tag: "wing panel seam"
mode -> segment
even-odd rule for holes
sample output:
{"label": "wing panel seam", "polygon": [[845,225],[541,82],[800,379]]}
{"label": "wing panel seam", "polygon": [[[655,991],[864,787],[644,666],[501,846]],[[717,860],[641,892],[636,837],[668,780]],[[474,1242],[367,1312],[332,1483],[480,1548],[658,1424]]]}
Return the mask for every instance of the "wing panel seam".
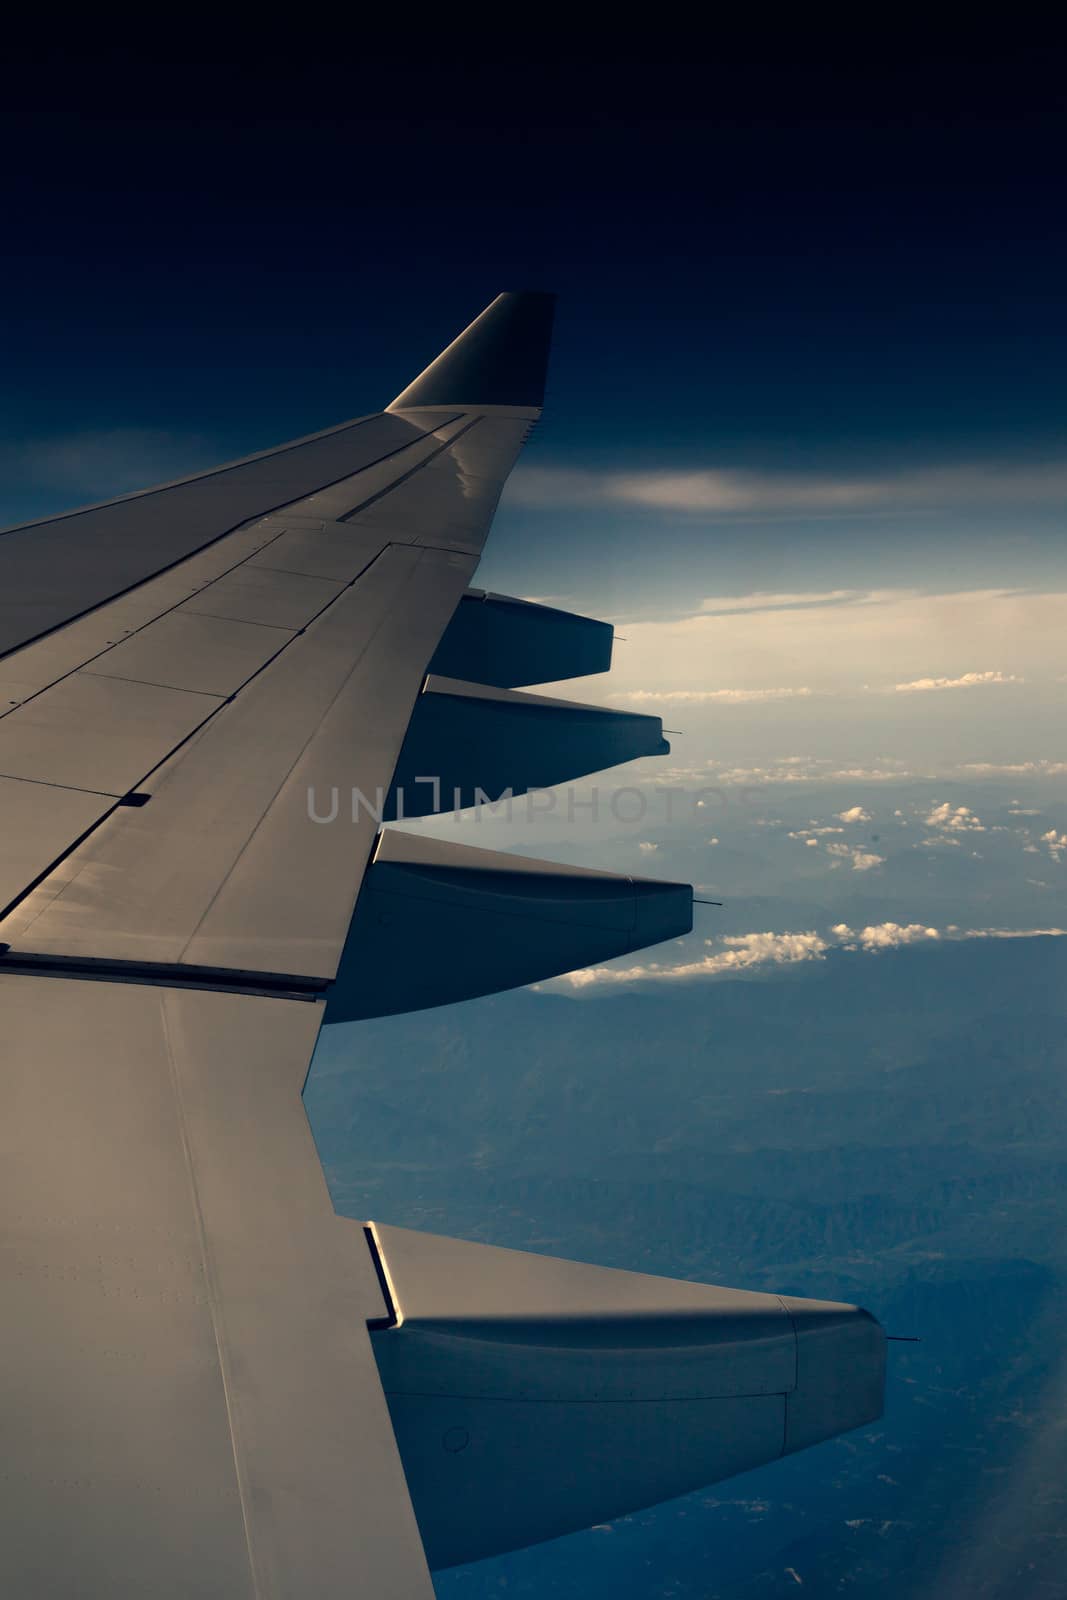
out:
{"label": "wing panel seam", "polygon": [[336,520],[340,523],[347,523],[378,501],[394,491],[428,465],[450,449],[484,418],[476,416],[437,449],[433,451],[405,473]]}
{"label": "wing panel seam", "polygon": [[13,953],[10,946],[0,944],[0,978],[4,974],[139,984],[157,987],[189,988],[243,993],[312,1001],[320,999],[327,990],[327,980],[283,973],[165,963],[141,962],[108,957],[64,956],[21,951]]}
{"label": "wing panel seam", "polygon": [[238,1439],[239,1428],[233,1396],[225,1328],[225,1320],[213,1257],[210,1250],[193,1159],[180,1075],[174,1053],[165,995],[161,993],[158,998],[162,1036],[169,1072],[184,1160],[189,1185],[202,1264],[208,1292],[211,1319],[225,1404],[252,1589],[256,1597],[262,1593],[251,1528],[248,1486]]}
{"label": "wing panel seam", "polygon": [[[306,495],[281,501],[264,507],[236,522],[194,549],[185,552],[175,560],[162,566],[96,604],[65,618],[54,626],[43,629],[38,633],[24,639],[7,651],[0,651],[0,661],[16,655],[29,645],[54,634],[71,623],[93,614],[106,606],[181,565],[184,561],[202,553],[242,528],[260,519],[282,511],[314,494],[342,482],[347,478],[358,476],[358,472],[377,465],[418,443],[436,430],[430,429],[366,464],[355,473],[347,472],[318,485]],[[1,536],[31,528],[47,526],[54,522],[71,519],[88,511],[102,509],[120,501],[111,501],[88,507],[83,507],[71,512],[37,522],[19,525],[2,531]],[[181,486],[186,482],[195,482],[215,474],[208,473],[157,488],[139,492],[123,499],[135,499],[140,494],[147,496]],[[309,440],[303,440],[294,445],[263,453],[264,457],[284,453],[288,450],[297,448],[319,436],[310,436]],[[226,467],[213,470],[218,473],[246,463],[238,462]],[[376,418],[369,417],[349,426],[359,426]],[[406,474],[396,482],[402,482],[410,474]],[[433,459],[439,451],[427,459]],[[253,460],[263,457],[247,458]],[[457,411],[456,416],[463,414]]]}
{"label": "wing panel seam", "polygon": [[[391,611],[386,609],[381,612],[375,625],[362,641],[362,647],[316,723],[308,729],[307,735],[274,791],[275,800],[301,761],[319,730],[324,724],[353,678],[373,642],[390,619]],[[233,873],[264,825],[271,808],[269,804],[246,837],[238,854],[231,863],[226,875],[219,881],[182,949],[182,958],[195,940]],[[374,565],[391,547],[387,544],[370,565]],[[423,558],[420,550],[416,556],[414,572]],[[346,593],[351,584],[339,593]],[[331,606],[339,596],[335,596]]]}
{"label": "wing panel seam", "polygon": [[[244,680],[232,694],[226,697],[206,696],[217,700],[214,709],[183,738],[168,751],[145,773],[123,793],[128,793],[144,784],[181,749],[194,738],[228,705],[257,677],[275,663],[284,652],[294,641],[305,633],[307,627],[333,605],[343,595],[352,589],[390,546],[386,544],[366,565],[358,575],[331,597],[325,606],[299,630],[281,630],[290,632],[290,637],[279,650]],[[114,797],[116,804],[110,808],[66,848],[50,861],[46,868],[27,884],[22,889],[8,904],[0,909],[0,922],[19,906],[54,870],[76,850],[111,816],[122,800],[122,794]],[[81,667],[63,677],[74,676],[77,671],[85,670]],[[57,786],[68,787],[77,790],[77,786]],[[89,675],[108,676],[97,673]],[[257,624],[261,626],[271,626],[268,624]],[[45,781],[32,779],[27,781]],[[94,793],[98,791],[80,791]],[[143,680],[126,680],[136,682]],[[199,691],[188,691],[195,694]],[[171,687],[165,685],[159,687]]]}

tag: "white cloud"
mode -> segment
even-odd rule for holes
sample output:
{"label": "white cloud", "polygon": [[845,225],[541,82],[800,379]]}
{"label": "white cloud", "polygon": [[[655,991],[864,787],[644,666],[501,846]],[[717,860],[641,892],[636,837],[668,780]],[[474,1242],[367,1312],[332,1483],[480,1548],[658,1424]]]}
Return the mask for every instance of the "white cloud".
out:
{"label": "white cloud", "polygon": [[902,925],[893,921],[888,921],[877,925],[870,925],[855,931],[845,924],[838,924],[831,931],[846,949],[860,949],[870,952],[941,938],[940,932],[937,928],[915,923]]}
{"label": "white cloud", "polygon": [[863,781],[888,781],[905,779],[911,775],[897,763],[885,767],[869,768],[855,767],[838,769],[822,774],[828,779],[844,781],[852,780]]}
{"label": "white cloud", "polygon": [[1052,859],[1059,862],[1067,848],[1067,832],[1058,832],[1053,828],[1041,835],[1041,842],[1045,844]]}
{"label": "white cloud", "polygon": [[980,820],[970,808],[962,805],[953,808],[950,802],[946,801],[933,807],[925,819],[927,826],[947,833],[980,832],[986,831]]}
{"label": "white cloud", "polygon": [[646,853],[652,853],[657,851],[659,847],[657,843],[648,841],[640,841],[638,844],[639,851]]}
{"label": "white cloud", "polygon": [[654,691],[637,689],[612,693],[609,698],[652,702],[662,701],[735,704],[747,704],[810,697],[814,691],[808,687],[773,687],[769,688],[741,688],[706,690],[687,690],[683,689]]}
{"label": "white cloud", "polygon": [[1017,675],[1005,674],[998,670],[972,671],[955,678],[945,677],[927,677],[896,684],[894,688],[896,693],[908,693],[938,691],[992,685],[1020,684],[1026,680]]}
{"label": "white cloud", "polygon": [[872,852],[867,852],[856,846],[834,842],[826,846],[827,853],[841,861],[849,860],[854,871],[866,871],[884,864],[884,857]]}
{"label": "white cloud", "polygon": [[796,784],[822,782],[877,781],[905,780],[915,775],[896,762],[873,768],[848,767],[836,768],[827,761],[813,759],[808,767],[776,761],[765,765],[745,767],[726,767],[710,761],[700,774],[701,779],[710,776],[715,785],[744,785],[756,787],[768,784]]}
{"label": "white cloud", "polygon": [[843,823],[849,824],[872,821],[871,814],[860,805],[855,805],[836,814],[839,821]]}
{"label": "white cloud", "polygon": [[792,839],[802,839],[806,842],[827,835],[836,835],[845,831],[841,826],[817,826],[813,825],[807,828],[789,832],[788,837]]}
{"label": "white cloud", "polygon": [[885,922],[856,929],[842,922],[832,927],[825,936],[813,930],[792,933],[758,932],[706,941],[715,948],[699,960],[670,965],[654,962],[625,967],[591,967],[567,974],[537,988],[589,989],[593,987],[676,980],[688,981],[824,959],[827,952],[836,949],[873,955],[908,945],[927,947],[941,943],[977,939],[1012,939],[1067,936],[1067,930],[1057,926],[1025,929],[984,928],[963,929],[953,924],[943,930],[920,923]]}
{"label": "white cloud", "polygon": [[560,980],[573,988],[583,988],[600,983],[624,984],[649,979],[688,979],[744,970],[763,965],[783,965],[819,958],[829,946],[824,939],[813,931],[781,934],[761,932],[723,938],[719,942],[724,948],[695,961],[672,966],[656,963],[643,964],[627,968],[592,967],[567,974]]}

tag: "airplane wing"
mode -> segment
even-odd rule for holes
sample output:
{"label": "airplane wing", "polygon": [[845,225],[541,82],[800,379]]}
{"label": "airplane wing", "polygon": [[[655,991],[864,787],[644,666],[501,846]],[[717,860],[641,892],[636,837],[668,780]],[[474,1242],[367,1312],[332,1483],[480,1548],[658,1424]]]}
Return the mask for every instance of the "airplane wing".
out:
{"label": "airplane wing", "polygon": [[300,1597],[432,1595],[428,1569],[547,1536],[705,1482],[879,1414],[882,1334],[860,1311],[551,1262],[335,1218],[300,1095],[320,1025],[445,1003],[567,971],[689,930],[692,889],[449,845],[381,823],[526,791],[665,748],[660,721],[522,692],[610,664],[611,628],[593,621],[470,586],[504,481],[541,409],[553,302],[544,294],[503,294],[383,412],[184,481],[0,534],[0,995],[4,1493],[0,1513],[2,1592],[54,1597]]}

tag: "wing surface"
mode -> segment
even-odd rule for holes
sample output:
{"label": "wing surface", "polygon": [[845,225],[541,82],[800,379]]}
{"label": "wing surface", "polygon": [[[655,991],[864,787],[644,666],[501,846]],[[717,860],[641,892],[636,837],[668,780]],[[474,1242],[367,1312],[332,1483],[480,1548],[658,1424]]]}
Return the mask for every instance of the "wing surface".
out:
{"label": "wing surface", "polygon": [[3,1111],[0,1122],[3,1270],[2,1350],[5,1474],[0,1545],[0,1593],[73,1600],[350,1596],[432,1597],[432,1592],[366,1325],[384,1315],[381,1289],[361,1232],[338,1227],[299,1097],[322,1013],[319,1002],[129,983],[6,975],[2,981]]}
{"label": "wing surface", "polygon": [[[354,472],[277,513],[256,516],[165,571],[0,660],[0,772],[6,809],[23,821],[17,838],[5,829],[0,906],[9,909],[81,839],[77,887],[40,933],[42,949],[72,950],[66,926],[50,931],[73,904],[94,923],[93,954],[108,958],[160,943],[154,882],[147,917],[139,922],[123,895],[121,937],[113,938],[97,916],[112,901],[110,881],[98,899],[86,895],[88,874],[113,880],[108,850],[128,851],[135,831],[149,859],[184,893],[167,911],[169,942],[163,960],[185,953],[199,931],[225,964],[253,965],[223,890],[254,833],[277,864],[292,818],[323,760],[334,783],[388,784],[425,668],[473,572],[502,484],[537,412],[422,416],[413,450]],[[312,928],[290,929],[285,945],[299,951],[291,970],[329,975],[321,940],[343,937],[374,832],[350,841],[352,869]],[[113,816],[133,794],[153,798],[137,830]],[[124,855],[123,880],[133,894],[146,881]],[[75,517],[33,531],[66,539]],[[85,517],[127,517],[131,500]],[[77,538],[109,550],[112,542],[86,528]],[[161,492],[160,505],[185,492],[181,486]],[[195,817],[183,798],[191,788],[198,798]],[[299,835],[313,852],[315,834],[304,826]],[[211,905],[216,919],[201,930],[202,913]],[[22,916],[34,921],[40,898]]]}
{"label": "wing surface", "polygon": [[[1,1516],[0,1589],[9,1595],[238,1597],[433,1594],[367,1329],[387,1315],[378,1271],[363,1235],[338,1228],[299,1095],[378,827],[373,815],[333,829],[309,821],[308,794],[316,785],[387,787],[429,664],[471,577],[506,475],[539,411],[537,380],[516,405],[496,405],[468,361],[464,404],[392,410],[198,478],[0,535],[0,940],[0,1056],[3,1062],[3,1349],[5,1454],[10,1470]],[[480,320],[480,341],[500,318],[496,363],[523,320],[523,297],[502,297]]]}

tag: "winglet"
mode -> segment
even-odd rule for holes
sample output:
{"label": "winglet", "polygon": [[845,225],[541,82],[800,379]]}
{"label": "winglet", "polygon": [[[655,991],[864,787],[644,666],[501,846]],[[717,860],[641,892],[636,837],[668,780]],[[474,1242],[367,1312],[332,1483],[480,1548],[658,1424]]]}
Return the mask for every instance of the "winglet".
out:
{"label": "winglet", "polygon": [[388,406],[389,411],[425,406],[451,406],[506,405],[537,407],[542,406],[555,296],[547,293],[527,291],[502,293]]}

